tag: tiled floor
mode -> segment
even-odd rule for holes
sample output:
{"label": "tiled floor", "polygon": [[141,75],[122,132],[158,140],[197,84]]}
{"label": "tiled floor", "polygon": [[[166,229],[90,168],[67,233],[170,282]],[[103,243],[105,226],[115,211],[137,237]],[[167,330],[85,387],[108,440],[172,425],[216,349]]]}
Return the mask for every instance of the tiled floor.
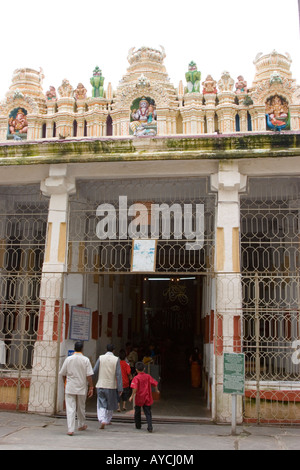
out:
{"label": "tiled floor", "polygon": [[207,410],[206,401],[201,390],[190,387],[188,384],[178,382],[174,385],[168,384],[162,387],[160,400],[154,402],[152,410],[153,416],[162,416],[175,418],[175,417],[198,418],[204,418],[209,419],[211,415],[210,410]]}
{"label": "tiled floor", "polygon": [[[206,400],[201,389],[196,389],[191,387],[188,381],[180,377],[177,379],[172,381],[168,380],[166,383],[162,383],[161,388],[160,399],[152,404],[152,414],[154,419],[161,419],[165,418],[168,420],[177,419],[190,421],[201,420],[210,420],[211,416],[211,412],[207,407]],[[122,420],[133,416],[133,408],[132,403],[127,402],[127,412],[114,412],[114,419]],[[94,397],[88,401],[87,408],[87,414],[90,416],[96,415],[96,398]]]}

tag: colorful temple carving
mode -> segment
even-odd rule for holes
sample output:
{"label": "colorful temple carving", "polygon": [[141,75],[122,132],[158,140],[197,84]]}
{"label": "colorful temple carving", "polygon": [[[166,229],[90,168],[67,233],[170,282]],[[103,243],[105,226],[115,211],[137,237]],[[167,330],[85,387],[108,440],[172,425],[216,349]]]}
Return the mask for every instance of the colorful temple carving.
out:
{"label": "colorful temple carving", "polygon": [[163,47],[159,50],[146,47],[130,49],[128,56],[129,67],[115,91],[109,82],[104,88],[104,80],[100,67],[96,66],[90,79],[90,89],[80,82],[75,89],[66,78],[57,89],[53,84],[47,92],[43,90],[43,72],[25,68],[15,70],[10,88],[0,106],[0,141],[13,140],[33,140],[57,138],[71,138],[117,136],[194,135],[221,133],[279,131],[300,129],[300,89],[290,71],[291,59],[288,54],[283,55],[275,51],[266,55],[258,54],[254,61],[257,70],[251,87],[242,74],[238,76],[236,83],[227,70],[218,81],[209,75],[201,83],[201,73],[193,60],[188,65],[188,71],[184,73],[186,85],[180,82],[177,90],[171,83],[164,65],[165,51]]}

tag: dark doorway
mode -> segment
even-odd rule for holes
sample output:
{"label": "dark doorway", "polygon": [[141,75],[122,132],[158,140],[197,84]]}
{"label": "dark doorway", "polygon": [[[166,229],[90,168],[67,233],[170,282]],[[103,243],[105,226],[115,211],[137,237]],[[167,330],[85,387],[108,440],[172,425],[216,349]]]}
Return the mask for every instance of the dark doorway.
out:
{"label": "dark doorway", "polygon": [[113,134],[113,123],[112,119],[110,115],[108,115],[106,122],[106,136],[112,136]]}
{"label": "dark doorway", "polygon": [[200,287],[198,279],[194,276],[187,277],[179,276],[148,276],[143,278],[143,316],[142,320],[143,330],[143,340],[145,347],[151,343],[154,345],[160,358],[162,386],[182,374],[186,375],[189,370],[189,358],[195,345],[202,347],[199,343],[201,334],[200,315],[201,315],[198,296],[198,291]]}
{"label": "dark doorway", "polygon": [[[123,284],[122,300],[124,311],[128,308],[125,321],[129,321],[128,336],[121,338],[124,346],[129,340],[132,346],[138,349],[138,360],[146,362],[146,372],[153,376],[159,382],[160,398],[153,403],[153,416],[159,419],[163,417],[196,420],[210,419],[210,411],[207,407],[207,398],[205,394],[205,378],[195,387],[191,380],[191,370],[190,357],[195,346],[199,347],[200,357],[200,370],[202,374],[203,342],[203,335],[201,317],[202,296],[204,287],[203,276],[165,275],[148,275],[132,274],[127,277],[127,287]],[[124,419],[132,417],[132,406],[128,405],[128,413],[115,413],[118,419]],[[120,295],[119,285],[116,278],[114,295]],[[137,300],[130,306],[129,298],[133,296]],[[96,407],[90,400],[89,410]],[[102,293],[107,297],[108,290]],[[153,359],[147,363],[149,357]]]}
{"label": "dark doorway", "polygon": [[[152,352],[147,349],[148,345],[154,346],[157,354],[153,362],[159,366],[161,399],[153,404],[153,415],[192,418],[208,418],[210,414],[206,407],[203,387],[204,383],[203,376],[196,386],[191,379],[191,364],[190,360],[195,347],[199,348],[199,368],[202,375],[203,341],[201,323],[201,300],[203,287],[201,276],[143,276],[143,338],[142,345],[146,348],[146,355]],[[145,352],[140,352],[141,359]]]}

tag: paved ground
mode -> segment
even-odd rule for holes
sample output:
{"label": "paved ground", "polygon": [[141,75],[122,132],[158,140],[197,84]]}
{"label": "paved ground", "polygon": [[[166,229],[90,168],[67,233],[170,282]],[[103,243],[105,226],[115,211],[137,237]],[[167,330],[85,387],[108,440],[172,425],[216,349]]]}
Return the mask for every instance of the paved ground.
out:
{"label": "paved ground", "polygon": [[[88,429],[83,432],[76,432],[73,437],[67,436],[66,419],[62,417],[48,417],[39,415],[0,411],[0,450],[103,450],[106,458],[113,458],[116,451],[127,450],[127,456],[137,456],[139,450],[147,451],[147,458],[153,455],[156,459],[160,451],[175,451],[180,455],[193,456],[197,459],[197,450],[300,450],[300,427],[252,426],[248,425],[237,426],[237,436],[231,435],[231,425],[200,424],[168,423],[155,423],[153,434],[148,433],[144,424],[141,430],[136,430],[131,419],[126,422],[115,421],[104,430],[100,430],[98,422],[94,419],[87,419]],[[122,452],[118,452],[118,457],[123,456]],[[140,465],[130,462],[135,467]],[[191,464],[196,460],[185,462]]]}

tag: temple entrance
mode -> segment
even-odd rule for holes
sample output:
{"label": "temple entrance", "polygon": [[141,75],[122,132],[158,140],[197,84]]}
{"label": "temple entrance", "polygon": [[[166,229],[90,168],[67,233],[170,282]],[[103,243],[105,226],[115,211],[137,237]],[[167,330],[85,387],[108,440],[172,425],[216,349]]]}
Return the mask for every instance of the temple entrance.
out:
{"label": "temple entrance", "polygon": [[[102,328],[102,337],[98,339],[97,352],[102,354],[108,341],[115,345],[115,355],[119,355],[120,349],[126,349],[127,354],[132,348],[137,352],[139,361],[145,362],[146,371],[159,382],[160,398],[153,403],[153,416],[159,419],[164,418],[172,419],[177,418],[192,420],[199,419],[209,419],[211,414],[208,408],[203,363],[205,353],[201,314],[204,285],[204,276],[182,275],[151,275],[131,274],[127,275],[102,276],[99,287],[99,312],[103,312],[109,308],[123,313],[110,315],[111,312],[101,318]],[[115,413],[117,419],[126,419],[132,415],[132,404],[127,403],[127,412]],[[88,412],[96,414],[96,398],[88,403]],[[191,358],[196,346],[198,350],[198,357],[193,359],[193,377],[191,371]]]}
{"label": "temple entrance", "polygon": [[[160,383],[161,399],[155,405],[158,411],[165,403],[170,415],[200,416],[200,410],[194,411],[191,406],[192,399],[187,395],[188,390],[195,395],[197,405],[202,398],[211,404],[209,391],[213,380],[209,370],[213,351],[208,332],[211,325],[209,320],[212,309],[212,283],[214,259],[215,195],[208,192],[208,177],[197,178],[141,178],[77,180],[77,193],[70,197],[70,218],[68,248],[68,301],[71,305],[82,305],[90,309],[92,314],[92,334],[86,352],[93,362],[99,355],[104,353],[107,343],[114,343],[116,355],[123,348],[136,346],[141,361],[150,346],[154,346],[155,361],[149,367]],[[143,264],[136,267],[133,262],[133,243],[140,239],[157,241],[153,263],[143,274],[145,268]],[[205,363],[206,376],[196,388],[191,387],[189,358],[194,346],[199,347],[201,367]],[[181,405],[172,410],[171,397],[175,394]],[[204,346],[204,331],[201,324],[206,325],[206,340]]]}
{"label": "temple entrance", "polygon": [[204,354],[203,345],[203,332],[201,326],[201,301],[203,285],[201,276],[153,276],[143,277],[143,347],[150,345],[150,350],[146,351],[146,361],[149,354],[153,354],[154,366],[148,366],[150,374],[153,369],[153,376],[159,371],[159,386],[161,393],[160,402],[154,402],[153,409],[153,415],[170,417],[201,418],[210,416],[206,404],[204,386],[203,358]]}
{"label": "temple entrance", "polygon": [[[201,352],[200,325],[197,324],[198,302],[198,281],[196,276],[185,277],[177,276],[170,277],[166,276],[149,276],[144,278],[142,283],[143,289],[142,334],[142,346],[146,349],[142,353],[153,355],[160,367],[161,386],[162,388],[182,375],[189,371],[189,359],[192,353],[193,347],[197,345]],[[146,350],[150,345],[150,350]]]}

